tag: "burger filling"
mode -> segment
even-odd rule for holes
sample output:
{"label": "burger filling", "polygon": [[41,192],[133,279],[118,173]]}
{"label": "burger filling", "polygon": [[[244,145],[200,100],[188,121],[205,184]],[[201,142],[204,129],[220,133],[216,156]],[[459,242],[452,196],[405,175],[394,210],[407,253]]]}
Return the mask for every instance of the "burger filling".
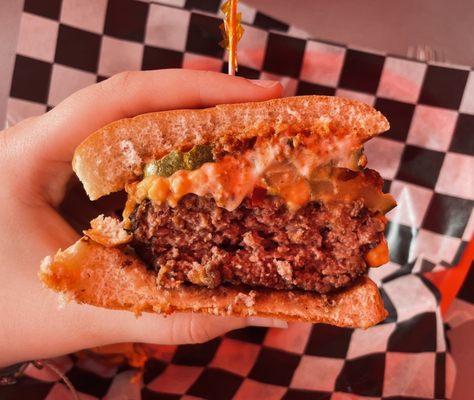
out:
{"label": "burger filling", "polygon": [[224,284],[241,284],[279,289],[300,289],[326,293],[338,288],[346,287],[368,270],[364,255],[383,241],[384,218],[366,208],[361,200],[349,202],[339,202],[329,205],[318,202],[310,202],[295,212],[290,211],[283,200],[275,195],[256,200],[247,197],[236,210],[230,211],[216,205],[213,199],[190,194],[182,198],[175,208],[145,200],[135,210],[131,217],[133,236],[132,244],[138,254],[158,275],[158,283],[165,287],[174,287],[185,282],[212,288]]}
{"label": "burger filling", "polygon": [[232,153],[217,154],[212,145],[197,146],[187,151],[173,152],[146,165],[143,180],[126,186],[129,197],[124,213],[125,226],[133,234],[132,245],[136,252],[157,275],[158,284],[171,289],[184,283],[212,288],[224,284],[281,289],[297,289],[326,293],[351,285],[371,267],[387,262],[388,254],[383,234],[386,222],[384,214],[395,205],[391,196],[382,193],[382,180],[375,171],[365,169],[365,159],[360,149],[347,142],[328,138],[323,146],[312,136],[303,132],[296,134],[285,131],[268,138],[258,138],[252,147],[236,156]]}

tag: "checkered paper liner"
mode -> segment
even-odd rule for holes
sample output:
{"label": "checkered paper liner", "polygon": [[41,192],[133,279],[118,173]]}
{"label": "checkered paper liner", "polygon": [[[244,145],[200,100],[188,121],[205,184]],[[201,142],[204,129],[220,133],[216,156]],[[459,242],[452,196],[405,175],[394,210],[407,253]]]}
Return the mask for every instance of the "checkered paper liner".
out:
{"label": "checkered paper liner", "polygon": [[[381,268],[371,270],[370,275],[380,287],[389,315],[386,321],[366,331],[297,323],[291,324],[287,330],[250,328],[234,332],[200,345],[152,346],[153,356],[147,362],[142,382],[136,383],[132,378],[134,371],[128,366],[107,367],[94,360],[65,356],[51,360],[70,380],[83,399],[198,399],[386,399],[391,398],[442,399],[450,396],[454,379],[454,367],[448,352],[444,327],[439,308],[439,291],[423,276],[428,272],[446,270],[457,264],[472,235],[474,224],[474,72],[468,68],[423,63],[306,38],[305,33],[271,18],[241,3],[245,32],[238,50],[239,74],[249,78],[278,79],[283,83],[286,95],[314,94],[337,95],[358,99],[374,106],[386,115],[391,124],[391,130],[366,144],[369,166],[381,172],[386,187],[397,199],[398,207],[388,214],[387,237],[391,251],[391,263]],[[220,0],[164,0],[158,3],[127,0],[25,0],[7,114],[7,126],[27,117],[43,113],[77,90],[121,71],[177,67],[226,71],[225,53],[219,46]],[[73,398],[56,376],[29,366],[26,376],[16,386],[0,387],[0,397],[12,398],[59,399]],[[472,306],[472,270],[459,296],[463,302]],[[472,307],[466,318],[473,318]]]}

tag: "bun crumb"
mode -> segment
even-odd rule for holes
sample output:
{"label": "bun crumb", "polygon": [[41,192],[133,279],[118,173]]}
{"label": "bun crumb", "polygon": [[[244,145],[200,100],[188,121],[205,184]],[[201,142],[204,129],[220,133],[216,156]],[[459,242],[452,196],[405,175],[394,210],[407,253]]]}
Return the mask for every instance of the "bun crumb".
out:
{"label": "bun crumb", "polygon": [[107,247],[115,247],[129,243],[132,239],[132,235],[123,228],[123,223],[116,218],[100,215],[91,221],[91,229],[83,231],[83,233],[92,240]]}

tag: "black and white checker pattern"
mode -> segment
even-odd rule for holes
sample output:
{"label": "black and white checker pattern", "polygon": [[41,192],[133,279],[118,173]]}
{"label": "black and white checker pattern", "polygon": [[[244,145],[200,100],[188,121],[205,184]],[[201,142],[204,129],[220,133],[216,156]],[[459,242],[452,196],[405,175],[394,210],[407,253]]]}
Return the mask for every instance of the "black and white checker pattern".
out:
{"label": "black and white checker pattern", "polygon": [[[379,284],[389,315],[386,321],[366,331],[297,323],[284,330],[253,328],[233,332],[202,345],[184,346],[153,346],[153,357],[147,362],[142,381],[132,384],[133,371],[127,366],[107,367],[94,360],[65,356],[52,361],[87,399],[106,398],[181,399],[383,399],[393,398],[442,399],[447,398],[454,379],[439,309],[439,292],[422,274],[449,268],[458,262],[474,229],[474,177],[466,172],[474,170],[474,71],[466,68],[427,64],[331,43],[306,39],[305,34],[242,3],[240,7],[245,25],[245,33],[239,46],[239,74],[248,78],[279,79],[285,86],[285,95],[306,94],[339,95],[359,99],[380,109],[391,121],[391,130],[366,144],[369,166],[380,171],[385,181],[385,188],[394,194],[400,206],[390,213],[387,233],[392,259],[388,265],[371,271],[372,278]],[[179,67],[226,71],[226,56],[218,44],[220,39],[218,10],[221,0],[164,0],[157,2],[126,0],[25,0],[8,109],[8,125],[44,112],[78,89],[125,70]],[[67,389],[53,376],[46,376],[29,367],[28,376],[16,386],[0,388],[0,397],[26,399],[33,392],[38,399],[68,399]],[[472,303],[472,271],[459,296]]]}

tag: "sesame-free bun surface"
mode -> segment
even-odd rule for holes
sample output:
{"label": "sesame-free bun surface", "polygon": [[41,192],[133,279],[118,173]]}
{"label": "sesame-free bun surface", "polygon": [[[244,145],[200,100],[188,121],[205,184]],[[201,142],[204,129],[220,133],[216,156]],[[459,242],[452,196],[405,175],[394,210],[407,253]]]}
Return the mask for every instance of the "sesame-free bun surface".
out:
{"label": "sesame-free bun surface", "polygon": [[159,159],[171,151],[189,148],[197,144],[218,143],[225,146],[226,142],[248,139],[257,136],[264,136],[288,127],[307,130],[320,137],[321,148],[344,137],[356,148],[371,137],[387,130],[389,125],[384,116],[368,105],[360,102],[339,97],[319,96],[297,96],[260,102],[224,105],[198,110],[178,110],[150,113],[116,121],[100,129],[83,141],[76,150],[73,160],[73,168],[92,200],[122,189],[126,183],[139,179],[142,173],[143,165],[153,159]]}
{"label": "sesame-free bun surface", "polygon": [[370,279],[365,278],[351,288],[332,295],[321,295],[300,291],[290,291],[224,286],[213,289],[195,286],[182,286],[173,290],[161,288],[156,282],[156,275],[148,271],[143,263],[133,254],[119,248],[105,247],[85,237],[64,251],[60,251],[53,257],[47,257],[41,265],[40,278],[46,286],[65,295],[66,299],[106,308],[128,310],[138,313],[145,312],[155,312],[168,314],[174,312],[197,312],[217,315],[258,316],[329,324],[344,327],[367,328],[383,320],[387,314],[377,287]]}

